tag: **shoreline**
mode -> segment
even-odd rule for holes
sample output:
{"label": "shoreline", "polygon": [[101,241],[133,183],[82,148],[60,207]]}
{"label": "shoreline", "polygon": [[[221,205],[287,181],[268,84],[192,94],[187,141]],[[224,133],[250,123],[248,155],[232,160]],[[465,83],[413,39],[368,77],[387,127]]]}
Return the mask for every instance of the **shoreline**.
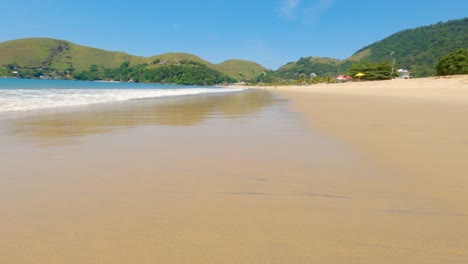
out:
{"label": "shoreline", "polygon": [[[374,202],[359,203],[359,195],[368,196],[366,186],[371,175],[384,173],[342,146],[320,134],[310,134],[296,114],[288,110],[288,102],[268,92],[253,91],[221,96],[197,97],[138,105],[125,104],[107,109],[39,116],[12,124],[0,134],[1,152],[6,166],[0,166],[0,208],[4,208],[0,222],[0,262],[11,263],[20,258],[26,263],[44,262],[51,263],[81,263],[92,260],[108,263],[133,263],[142,261],[142,257],[153,263],[238,263],[279,262],[310,263],[313,250],[324,252],[334,243],[313,235],[326,229],[335,238],[334,226],[353,227],[355,223],[340,224],[334,220],[340,213],[350,214],[346,208],[351,201],[363,215],[373,208]],[[360,171],[350,176],[346,175],[347,170]],[[350,192],[346,183],[350,183],[356,188]],[[383,189],[371,179],[376,189]]]}
{"label": "shoreline", "polygon": [[[468,181],[466,176],[467,122],[459,122],[468,116],[467,105],[450,100],[408,99],[388,94],[388,89],[382,89],[375,95],[359,88],[339,89],[300,87],[274,88],[216,96],[197,96],[172,100],[146,100],[53,114],[46,114],[9,122],[8,127],[0,125],[1,157],[7,166],[0,166],[0,262],[11,263],[70,263],[98,262],[109,263],[331,263],[463,263],[467,261],[468,223]],[[406,91],[414,86],[398,88]]]}

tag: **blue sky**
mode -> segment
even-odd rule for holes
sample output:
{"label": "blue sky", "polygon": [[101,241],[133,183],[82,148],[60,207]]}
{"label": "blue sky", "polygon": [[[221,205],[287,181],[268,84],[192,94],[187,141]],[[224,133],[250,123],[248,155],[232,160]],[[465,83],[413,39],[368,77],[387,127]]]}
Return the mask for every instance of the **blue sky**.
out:
{"label": "blue sky", "polygon": [[185,0],[155,1],[104,1],[90,0],[72,1],[22,0],[3,3],[0,27],[0,41],[31,37],[47,37],[68,40],[78,44],[116,51],[121,51],[140,56],[150,56],[167,52],[186,52],[195,54],[206,60],[216,63],[233,58],[255,61],[272,69],[306,56],[317,56],[345,59],[362,47],[402,30],[468,16],[468,0],[410,0],[376,1],[364,0],[359,1],[347,0],[230,0],[205,0],[191,1]]}

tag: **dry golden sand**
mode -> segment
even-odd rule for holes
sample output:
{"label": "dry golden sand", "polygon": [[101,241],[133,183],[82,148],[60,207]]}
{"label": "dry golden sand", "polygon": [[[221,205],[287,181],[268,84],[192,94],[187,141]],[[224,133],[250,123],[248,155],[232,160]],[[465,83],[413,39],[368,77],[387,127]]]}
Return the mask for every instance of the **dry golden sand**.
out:
{"label": "dry golden sand", "polygon": [[[11,120],[0,126],[0,137],[2,165],[0,169],[0,263],[295,263],[466,263],[468,259],[468,202],[466,172],[467,113],[465,77],[439,80],[411,80],[407,82],[385,82],[270,89],[293,101],[285,101],[259,91],[219,97],[204,97],[153,104],[121,105],[87,111],[41,115]],[[447,99],[442,100],[426,95],[440,89]],[[299,114],[288,111],[290,104]],[[312,129],[302,125],[304,119]],[[417,90],[420,85],[432,87]]]}
{"label": "dry golden sand", "polygon": [[[267,88],[293,100],[293,108],[304,114],[311,128],[316,129],[352,145],[355,150],[366,154],[377,162],[395,173],[395,179],[399,183],[390,187],[389,192],[395,193],[405,201],[401,208],[388,210],[396,214],[407,215],[400,221],[395,221],[391,218],[377,220],[362,216],[369,225],[385,229],[391,233],[378,238],[382,245],[390,242],[394,236],[393,246],[407,248],[424,253],[426,259],[401,259],[395,263],[428,263],[432,262],[449,263],[463,263],[468,261],[468,91],[468,76],[453,76],[446,78],[435,78],[370,82],[309,86]],[[379,260],[378,263],[392,263],[391,249],[387,260]],[[436,252],[442,253],[446,259],[435,260]],[[366,253],[367,256],[382,254],[376,250]],[[355,229],[356,234],[355,238],[361,237],[362,241],[367,240]],[[457,261],[450,258],[458,255],[463,256]],[[407,252],[409,257],[414,253]]]}
{"label": "dry golden sand", "polygon": [[[454,76],[446,78],[434,78],[338,84],[301,87],[290,87],[270,88],[293,100],[294,108],[305,114],[310,126],[350,143],[358,150],[364,151],[377,160],[403,174],[408,183],[408,187],[433,196],[440,195],[455,201],[462,201],[467,198],[462,190],[468,186],[468,115],[468,76]],[[425,188],[415,188],[420,185]]]}

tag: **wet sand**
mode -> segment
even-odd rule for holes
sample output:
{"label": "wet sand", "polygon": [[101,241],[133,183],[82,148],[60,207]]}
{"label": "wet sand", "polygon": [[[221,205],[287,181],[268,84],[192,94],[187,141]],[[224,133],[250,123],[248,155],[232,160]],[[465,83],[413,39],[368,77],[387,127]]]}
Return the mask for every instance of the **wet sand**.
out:
{"label": "wet sand", "polygon": [[[464,193],[455,193],[456,188],[464,188],[461,174],[447,173],[440,181],[440,190],[434,194],[418,184],[426,184],[423,175],[407,176],[405,168],[389,162],[362,144],[338,133],[344,126],[351,131],[353,126],[337,124],[349,119],[336,117],[324,110],[343,104],[341,95],[314,94],[287,89],[278,97],[275,92],[253,91],[231,95],[184,98],[123,104],[24,115],[0,121],[1,166],[0,171],[0,263],[465,263],[467,259],[468,224],[467,199]],[[346,99],[350,108],[366,108],[359,97]],[[315,110],[311,111],[309,100],[316,100]],[[327,124],[330,119],[336,126],[316,125]],[[436,187],[429,181],[430,191]],[[327,104],[318,104],[328,98]]]}

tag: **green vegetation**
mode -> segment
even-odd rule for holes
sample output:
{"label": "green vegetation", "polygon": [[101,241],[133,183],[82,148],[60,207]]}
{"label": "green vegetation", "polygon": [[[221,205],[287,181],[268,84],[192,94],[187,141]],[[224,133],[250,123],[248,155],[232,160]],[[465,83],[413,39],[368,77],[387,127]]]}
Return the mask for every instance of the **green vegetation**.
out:
{"label": "green vegetation", "polygon": [[190,61],[199,63],[205,65],[207,69],[228,75],[231,79],[240,80],[246,80],[261,73],[266,68],[253,62],[234,60],[224,62],[217,65],[204,60],[194,55],[185,53],[167,53],[147,58],[131,55],[121,52],[114,52],[78,45],[67,41],[45,38],[30,38],[10,41],[0,43],[0,66],[6,67],[7,64],[14,64],[17,68],[18,74],[14,74],[10,71],[4,70],[0,72],[4,76],[16,76],[24,78],[36,78],[43,76],[46,78],[61,78],[70,79],[74,76],[80,76],[86,79],[94,79],[98,77],[94,74],[84,77],[82,74],[90,69],[91,66],[98,67],[100,72],[111,69],[118,69],[122,63],[127,62],[131,65],[146,65],[148,69],[154,69],[161,68],[177,70],[169,66],[179,64],[184,61]]}
{"label": "green vegetation", "polygon": [[227,75],[236,80],[242,81],[247,80],[258,75],[263,72],[266,68],[257,63],[249,61],[239,60],[228,60],[218,64],[213,64],[196,56],[192,54],[184,53],[167,53],[159,55],[149,58],[150,66],[155,68],[163,66],[169,64],[176,64],[182,61],[191,61],[200,63],[205,65],[209,68],[223,73]]}
{"label": "green vegetation", "polygon": [[314,73],[319,76],[334,76],[338,74],[339,67],[340,61],[335,59],[329,58],[308,57],[304,58],[300,58],[297,62],[290,63],[285,65],[281,67],[278,71],[281,76],[287,76],[293,74],[302,74],[309,75]]}
{"label": "green vegetation", "polygon": [[[257,84],[265,83],[281,85],[298,84],[333,83],[339,71],[342,74],[346,73],[351,76],[355,76],[359,73],[363,73],[366,74],[358,79],[362,80],[389,80],[398,75],[394,72],[392,75],[392,63],[388,62],[379,63],[363,62],[357,62],[353,63],[350,61],[343,63],[339,63],[336,59],[334,64],[323,64],[322,67],[318,63],[314,63],[314,58],[302,58],[296,63],[291,63],[283,67],[277,71],[268,71],[252,79],[251,82]],[[317,72],[323,76],[318,76]]]}
{"label": "green vegetation", "polygon": [[289,78],[285,79],[285,78],[279,76],[277,71],[268,70],[262,74],[256,77],[249,80],[250,83],[258,85],[262,85],[266,84],[271,85],[304,85],[309,84],[326,83],[330,83],[335,82],[334,78],[327,76],[323,77],[315,76],[313,75],[309,76],[305,74],[299,74],[293,78]]}
{"label": "green vegetation", "polygon": [[439,57],[457,49],[468,47],[468,18],[464,18],[428,26],[402,31],[392,35],[380,41],[360,49],[351,57],[341,61],[332,58],[304,57],[295,62],[291,62],[281,67],[276,71],[268,71],[252,79],[253,83],[277,83],[281,84],[298,83],[301,79],[310,80],[321,78],[335,77],[340,74],[347,74],[353,76],[358,72],[366,73],[362,80],[382,80],[391,78],[391,66],[395,69],[404,68],[411,71],[413,77],[423,77],[435,75],[435,67]]}
{"label": "green vegetation", "polygon": [[166,64],[162,66],[154,68],[149,66],[148,64],[139,64],[135,66],[131,66],[129,62],[123,62],[119,68],[110,68],[100,67],[94,64],[90,66],[88,70],[84,71],[78,71],[73,74],[73,77],[78,80],[112,80],[136,82],[165,83],[192,85],[206,85],[225,84],[234,82],[235,80],[224,74],[209,68],[206,65],[199,62],[186,60],[171,64]]}
{"label": "green vegetation", "polygon": [[10,63],[14,63],[22,68],[31,69],[36,69],[47,68],[59,71],[64,71],[70,68],[78,70],[86,70],[91,64],[102,65],[106,67],[118,67],[123,61],[129,61],[136,64],[144,62],[144,58],[130,55],[120,52],[112,52],[83,46],[77,45],[67,41],[45,38],[29,38],[25,39],[14,40],[0,43],[0,65],[5,65]]}
{"label": "green vegetation", "polygon": [[341,73],[345,73],[351,66],[351,62],[342,62],[338,60],[330,58],[308,57],[304,58],[300,58],[297,62],[292,62],[285,65],[278,69],[277,74],[280,77],[285,79],[290,78],[294,79],[298,77],[302,74],[312,77],[314,76],[325,77],[334,77]]}
{"label": "green vegetation", "polygon": [[372,80],[370,81],[379,80],[389,80],[397,76],[396,72],[392,74],[392,63],[376,63],[364,62],[362,63],[357,63],[353,64],[349,71],[350,76],[355,76],[359,73],[364,73],[366,74],[358,78],[361,80]]}
{"label": "green vegetation", "polygon": [[257,63],[248,61],[240,60],[228,60],[217,65],[217,67],[220,71],[225,73],[233,77],[238,80],[248,80],[257,76],[261,74],[267,70],[266,68]]}
{"label": "green vegetation", "polygon": [[444,23],[441,22],[434,25],[426,26],[402,31],[392,35],[380,41],[358,50],[350,59],[354,60],[356,57],[360,57],[358,61],[367,61],[377,63],[395,60],[395,67],[400,68],[405,68],[411,71],[414,77],[420,77],[433,76],[435,73],[435,66],[440,56],[461,48],[467,48],[468,42],[468,18],[456,20],[452,20]]}
{"label": "green vegetation", "polygon": [[465,49],[460,49],[452,52],[444,56],[442,56],[436,66],[437,75],[449,75],[464,74],[468,74],[468,48],[463,48]]}
{"label": "green vegetation", "polygon": [[5,77],[10,76],[10,69],[9,71],[6,67],[2,67],[1,69],[0,67],[0,77]]}
{"label": "green vegetation", "polygon": [[187,53],[176,53],[172,52],[170,53],[166,53],[150,57],[149,60],[150,61],[154,63],[154,61],[158,61],[159,62],[154,64],[156,64],[160,63],[163,64],[167,63],[171,64],[172,63],[176,63],[180,61],[192,61],[207,65],[210,69],[215,67],[215,65],[195,55]]}
{"label": "green vegetation", "polygon": [[252,83],[265,83],[281,85],[294,84],[308,84],[315,83],[332,82],[334,77],[341,73],[345,73],[351,66],[351,62],[346,63],[342,63],[338,60],[330,58],[308,57],[302,58],[296,62],[291,62],[281,67],[276,71],[270,71],[272,70],[265,71],[261,74],[249,80]]}
{"label": "green vegetation", "polygon": [[[239,60],[229,60],[215,65],[192,54],[182,53],[167,53],[146,58],[127,54],[122,52],[114,52],[77,45],[67,41],[44,38],[21,39],[0,43],[0,76],[31,78],[56,78],[93,80],[100,79],[131,80],[145,82],[169,82],[174,83],[209,84],[228,81],[242,81],[256,83],[281,84],[327,82],[341,73],[352,75],[358,69],[367,75],[361,79],[373,80],[388,79],[392,73],[387,70],[390,64],[395,69],[404,68],[410,70],[413,77],[423,77],[438,74],[450,74],[457,71],[454,62],[464,58],[462,54],[452,55],[448,58],[441,57],[456,50],[468,48],[468,18],[465,18],[399,32],[359,50],[352,56],[344,60],[338,60],[330,58],[305,57],[280,67],[277,71],[268,70],[257,63]],[[461,65],[461,72],[466,72]],[[440,57],[440,64],[436,67]]]}

